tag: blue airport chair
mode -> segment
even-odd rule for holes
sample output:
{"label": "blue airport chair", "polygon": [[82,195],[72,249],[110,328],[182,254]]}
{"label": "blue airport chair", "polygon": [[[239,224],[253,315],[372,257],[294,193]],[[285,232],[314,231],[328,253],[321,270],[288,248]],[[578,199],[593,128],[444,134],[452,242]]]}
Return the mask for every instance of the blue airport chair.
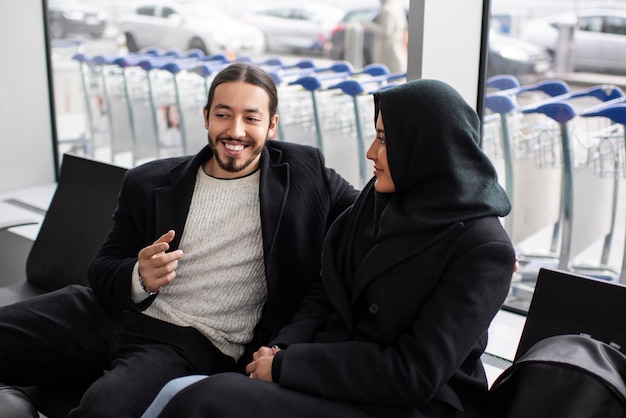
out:
{"label": "blue airport chair", "polygon": [[[587,109],[579,114],[583,117],[606,117],[614,123],[622,125],[624,148],[626,149],[626,97],[622,96]],[[613,164],[614,168],[615,188],[619,188],[619,181],[622,176],[626,175],[626,161],[623,160],[624,155],[615,151]],[[622,258],[621,272],[619,278],[619,283],[626,284],[626,244]],[[617,206],[617,201],[618,195],[617,190],[614,193],[614,207]],[[604,250],[602,262],[606,264],[608,256],[605,255],[608,251]],[[605,247],[609,244],[605,243]]]}
{"label": "blue airport chair", "polygon": [[292,81],[288,82],[288,85],[298,85],[310,92],[314,115],[314,121],[316,132],[316,143],[318,148],[323,152],[324,148],[322,130],[317,93],[318,91],[326,89],[328,83],[340,79],[344,79],[352,75],[352,67],[347,61],[340,61],[324,68],[314,68],[314,72],[302,76]]}
{"label": "blue airport chair", "polygon": [[539,113],[545,115],[559,124],[561,135],[561,142],[563,171],[562,216],[560,220],[560,237],[561,243],[560,247],[558,268],[562,270],[571,270],[571,254],[573,222],[572,216],[574,200],[574,186],[573,182],[574,170],[573,152],[571,148],[571,141],[567,124],[577,116],[577,112],[568,100],[584,97],[594,97],[603,102],[609,101],[624,96],[623,92],[618,87],[596,86],[585,90],[571,92],[528,105],[519,110],[523,113]]}
{"label": "blue airport chair", "polygon": [[498,75],[487,78],[486,85],[487,88],[493,88],[499,90],[505,90],[514,89],[520,87],[520,84],[516,77],[509,75]]}

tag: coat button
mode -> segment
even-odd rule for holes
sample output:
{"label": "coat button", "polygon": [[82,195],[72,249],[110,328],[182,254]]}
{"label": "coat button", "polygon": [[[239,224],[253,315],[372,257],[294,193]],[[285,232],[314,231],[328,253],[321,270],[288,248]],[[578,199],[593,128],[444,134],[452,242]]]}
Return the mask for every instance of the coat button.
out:
{"label": "coat button", "polygon": [[369,307],[369,312],[372,314],[377,314],[379,310],[379,306],[376,304],[371,304]]}

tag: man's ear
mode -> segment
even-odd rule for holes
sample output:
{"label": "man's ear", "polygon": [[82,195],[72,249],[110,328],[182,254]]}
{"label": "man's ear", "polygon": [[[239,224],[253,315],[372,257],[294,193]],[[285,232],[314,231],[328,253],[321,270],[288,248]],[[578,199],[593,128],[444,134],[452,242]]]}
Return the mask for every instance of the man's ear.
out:
{"label": "man's ear", "polygon": [[279,115],[277,114],[272,117],[268,131],[267,137],[270,139],[275,139],[277,128],[279,121]]}

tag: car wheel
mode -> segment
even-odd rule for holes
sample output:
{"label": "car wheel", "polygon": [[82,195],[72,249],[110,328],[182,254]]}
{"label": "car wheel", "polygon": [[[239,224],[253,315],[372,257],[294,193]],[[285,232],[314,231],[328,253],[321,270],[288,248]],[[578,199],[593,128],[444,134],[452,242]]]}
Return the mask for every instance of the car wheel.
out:
{"label": "car wheel", "polygon": [[56,20],[50,22],[50,28],[49,26],[50,36],[54,39],[61,39],[65,37],[66,35],[65,30],[62,23],[60,21]]}
{"label": "car wheel", "polygon": [[193,38],[190,42],[188,48],[190,50],[197,49],[202,51],[205,55],[209,55],[209,50],[208,52],[205,44],[201,39],[197,38]]}
{"label": "car wheel", "polygon": [[126,46],[129,52],[137,52],[139,49],[137,43],[132,35],[128,33],[123,34],[125,35]]}

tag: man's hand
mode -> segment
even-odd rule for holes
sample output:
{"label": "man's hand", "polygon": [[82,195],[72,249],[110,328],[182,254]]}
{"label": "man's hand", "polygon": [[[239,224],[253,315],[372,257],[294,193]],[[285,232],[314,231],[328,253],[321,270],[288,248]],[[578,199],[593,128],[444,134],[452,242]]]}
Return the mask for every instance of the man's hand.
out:
{"label": "man's hand", "polygon": [[176,276],[176,270],[183,255],[182,250],[167,252],[170,248],[169,244],[173,239],[175,235],[175,231],[169,230],[151,245],[144,248],[138,253],[139,273],[145,286],[147,291],[159,291],[161,287],[166,285],[173,281]]}
{"label": "man's hand", "polygon": [[515,257],[514,271],[512,276],[512,280],[515,280],[517,277],[517,273],[520,268],[520,261],[518,256]]}

